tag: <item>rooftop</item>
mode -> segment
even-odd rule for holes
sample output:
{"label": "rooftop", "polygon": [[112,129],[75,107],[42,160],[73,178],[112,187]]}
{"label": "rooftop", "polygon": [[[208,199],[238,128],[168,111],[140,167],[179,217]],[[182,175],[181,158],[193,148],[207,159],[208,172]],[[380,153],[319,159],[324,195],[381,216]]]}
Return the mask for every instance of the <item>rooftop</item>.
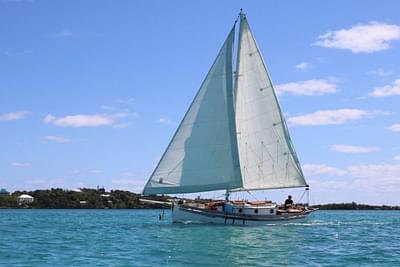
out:
{"label": "rooftop", "polygon": [[34,198],[32,196],[25,194],[23,194],[18,197],[19,198]]}

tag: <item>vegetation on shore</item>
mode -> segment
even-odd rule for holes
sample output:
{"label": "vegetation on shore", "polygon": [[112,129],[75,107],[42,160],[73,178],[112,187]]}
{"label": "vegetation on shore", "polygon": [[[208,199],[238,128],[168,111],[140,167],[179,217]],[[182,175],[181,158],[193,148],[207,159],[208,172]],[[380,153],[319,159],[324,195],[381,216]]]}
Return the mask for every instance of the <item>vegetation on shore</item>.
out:
{"label": "vegetation on shore", "polygon": [[[9,196],[0,196],[0,208],[65,208],[78,209],[82,208],[97,209],[105,209],[109,208],[116,209],[154,208],[163,208],[164,206],[158,203],[143,203],[139,201],[139,198],[160,201],[168,201],[166,197],[159,197],[155,196],[149,197],[144,197],[139,194],[121,190],[112,190],[108,193],[103,189],[90,189],[84,188],[77,191],[66,190],[57,188],[57,189],[26,191],[15,191]],[[32,203],[20,205],[17,198],[22,194],[27,194],[35,198]]]}
{"label": "vegetation on shore", "polygon": [[313,205],[312,207],[318,208],[321,210],[400,210],[400,206],[379,205],[358,204],[356,202],[353,202],[349,203],[335,203],[325,204]]}
{"label": "vegetation on shore", "polygon": [[[161,196],[151,196],[145,197],[129,191],[117,190],[112,190],[108,192],[104,188],[96,189],[83,188],[77,191],[57,188],[57,189],[26,191],[16,191],[8,196],[0,196],[0,208],[49,208],[94,209],[113,209],[164,208],[168,207],[156,201],[167,202],[169,198]],[[363,204],[352,203],[336,203],[315,205],[311,206],[323,210],[400,210],[400,206],[394,206],[384,205],[380,206]],[[23,194],[27,194],[35,198],[33,203],[19,205],[17,197]],[[146,199],[155,201],[157,202],[141,202],[140,199]],[[194,201],[203,202],[207,202],[211,200],[197,199]]]}

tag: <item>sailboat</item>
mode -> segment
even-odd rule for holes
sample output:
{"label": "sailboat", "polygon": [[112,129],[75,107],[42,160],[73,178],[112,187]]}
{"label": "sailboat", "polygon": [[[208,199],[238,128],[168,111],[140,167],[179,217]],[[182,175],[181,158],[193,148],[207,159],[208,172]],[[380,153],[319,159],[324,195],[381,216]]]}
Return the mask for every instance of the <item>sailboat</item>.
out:
{"label": "sailboat", "polygon": [[[313,210],[305,206],[285,209],[270,201],[234,201],[229,198],[231,192],[302,187],[309,190],[296,153],[269,74],[256,43],[245,14],[241,11],[208,73],[168,146],[143,189],[143,195],[194,193],[219,190],[226,190],[226,197],[224,201],[214,201],[204,204],[179,201],[172,205],[172,222],[212,223],[250,225],[256,225],[305,219]],[[239,20],[238,42],[236,62],[236,69],[234,72],[234,42],[236,25]]]}

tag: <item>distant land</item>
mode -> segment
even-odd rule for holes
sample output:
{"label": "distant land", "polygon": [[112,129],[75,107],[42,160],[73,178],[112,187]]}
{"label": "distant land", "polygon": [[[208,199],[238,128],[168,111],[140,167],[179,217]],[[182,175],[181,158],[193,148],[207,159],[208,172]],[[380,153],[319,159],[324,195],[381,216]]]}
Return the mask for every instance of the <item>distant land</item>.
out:
{"label": "distant land", "polygon": [[[96,189],[84,188],[77,190],[66,190],[57,188],[57,189],[26,191],[16,191],[7,196],[0,196],[0,208],[24,208],[65,209],[147,209],[164,208],[167,206],[158,202],[167,202],[170,197],[155,196],[147,197],[127,191],[119,190],[112,190],[108,192],[104,188]],[[31,196],[34,198],[33,202],[20,204],[18,200],[18,197],[25,194]],[[140,202],[140,199],[146,199],[155,201]]]}
{"label": "distant land", "polygon": [[[119,190],[115,190],[107,191],[103,188],[96,189],[84,188],[77,190],[67,190],[58,188],[56,189],[52,189],[28,191],[16,191],[9,195],[0,195],[0,208],[30,208],[53,209],[150,209],[169,208],[162,202],[167,202],[172,198],[167,196],[144,196],[129,191]],[[313,205],[312,207],[318,208],[322,210],[400,210],[400,206],[380,205],[359,204],[353,202],[349,203],[334,203]],[[34,197],[34,202],[20,204],[17,198],[24,194]],[[209,201],[209,199],[197,199],[194,201],[204,202]],[[142,201],[144,199],[151,201]]]}
{"label": "distant land", "polygon": [[379,205],[357,204],[356,202],[353,202],[349,203],[335,203],[325,204],[313,205],[312,207],[318,208],[322,210],[400,210],[400,206],[380,205]]}

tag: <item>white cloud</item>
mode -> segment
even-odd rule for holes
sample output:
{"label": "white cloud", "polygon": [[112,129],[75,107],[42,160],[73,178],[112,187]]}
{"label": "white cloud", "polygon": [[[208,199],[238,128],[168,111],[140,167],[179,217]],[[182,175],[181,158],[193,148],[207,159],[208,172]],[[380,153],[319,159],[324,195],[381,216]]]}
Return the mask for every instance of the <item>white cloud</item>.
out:
{"label": "white cloud", "polygon": [[368,95],[375,97],[384,97],[389,96],[400,95],[400,79],[396,79],[391,85],[388,85],[380,87],[375,87],[374,90]]}
{"label": "white cloud", "polygon": [[[320,177],[317,176],[306,179],[313,189],[313,199],[323,203],[331,202],[354,201],[358,202],[384,204],[394,203],[392,205],[399,205],[398,195],[400,194],[400,164],[395,164],[380,163],[376,164],[358,164],[350,165],[342,169],[331,167],[335,170],[339,170],[337,174],[330,172],[329,174],[321,173]],[[335,195],[338,191],[341,193]]]}
{"label": "white cloud", "polygon": [[44,121],[46,123],[50,123],[54,121],[55,121],[56,117],[50,114],[49,114],[45,116]]}
{"label": "white cloud", "polygon": [[59,136],[46,136],[44,138],[46,141],[50,141],[58,143],[69,143],[73,141],[71,139]]}
{"label": "white cloud", "polygon": [[8,121],[19,120],[24,118],[30,113],[27,111],[19,111],[15,112],[12,112],[8,113],[0,114],[0,121]]}
{"label": "white cloud", "polygon": [[[315,191],[313,189],[313,192],[323,192],[323,190],[328,190],[332,192],[331,190],[341,190],[349,188],[350,182],[351,181],[341,180],[316,180],[309,179],[309,183]],[[324,203],[332,202],[337,201],[335,200],[333,201],[321,201]],[[323,196],[323,200],[325,200],[327,196]],[[354,200],[353,198],[352,201]]]}
{"label": "white cloud", "polygon": [[321,79],[311,79],[313,80],[308,80],[296,82],[291,82],[289,83],[276,85],[275,88],[278,94],[282,94],[287,93],[294,95],[302,95],[315,96],[322,95],[330,93],[334,93],[337,91],[336,84],[327,80]]}
{"label": "white cloud", "polygon": [[393,159],[399,161],[400,161],[400,155],[396,155],[396,157],[395,155]]}
{"label": "white cloud", "polygon": [[337,110],[320,110],[313,113],[302,115],[289,117],[288,122],[290,126],[294,126],[298,125],[303,126],[328,125],[334,125],[343,124],[348,121],[361,119],[366,118],[372,118],[378,115],[387,115],[388,113],[380,111],[372,111],[357,109],[339,109]]}
{"label": "white cloud", "polygon": [[391,71],[386,71],[383,69],[382,68],[378,68],[378,69],[370,71],[369,71],[365,74],[372,75],[382,77],[384,77],[392,75],[394,73]]}
{"label": "white cloud", "polygon": [[343,169],[339,169],[322,165],[328,171],[316,171],[310,174],[311,175],[327,174],[339,176],[345,176],[345,180],[336,180],[332,181],[326,180],[316,181],[317,183],[322,182],[322,186],[326,182],[328,183],[328,187],[334,185],[345,188],[368,190],[374,192],[378,190],[382,192],[390,192],[398,190],[400,187],[400,164],[391,164],[383,163],[381,164],[366,164],[350,165]]}
{"label": "white cloud", "polygon": [[396,40],[400,40],[400,25],[388,24],[377,22],[370,22],[367,24],[360,24],[347,29],[342,29],[334,31],[330,31],[318,37],[315,45],[328,48],[346,49],[350,50],[354,53],[371,53],[388,49],[390,48],[390,42]]}
{"label": "white cloud", "polygon": [[386,129],[388,129],[395,132],[400,132],[400,124],[395,124],[391,125],[391,126]]}
{"label": "white cloud", "polygon": [[32,167],[32,164],[28,162],[14,162],[13,161],[12,166],[20,168],[28,168]]}
{"label": "white cloud", "polygon": [[172,123],[172,120],[168,118],[164,117],[162,117],[158,119],[157,122],[161,124],[165,124],[167,125]]}
{"label": "white cloud", "polygon": [[302,62],[298,64],[295,67],[296,69],[300,71],[304,71],[306,69],[311,67],[312,66],[311,63],[307,62]]}
{"label": "white cloud", "polygon": [[348,145],[342,145],[336,144],[331,146],[331,150],[344,153],[368,153],[380,151],[381,150],[377,147],[367,147]]}
{"label": "white cloud", "polygon": [[314,176],[315,175],[323,175],[321,174],[328,175],[343,175],[347,172],[346,171],[333,167],[322,164],[304,164],[302,167],[306,175]]}
{"label": "white cloud", "polygon": [[391,178],[396,179],[400,184],[400,164],[362,164],[358,165],[352,165],[348,167],[347,168],[348,173],[351,175],[355,177],[364,178],[371,178],[382,179]]}
{"label": "white cloud", "polygon": [[127,117],[132,114],[126,113],[116,113],[112,114],[107,114],[85,115],[68,115],[64,117],[57,118],[51,114],[45,115],[44,122],[48,124],[52,124],[56,126],[63,127],[87,127],[110,126],[117,126],[121,123],[120,120]]}

